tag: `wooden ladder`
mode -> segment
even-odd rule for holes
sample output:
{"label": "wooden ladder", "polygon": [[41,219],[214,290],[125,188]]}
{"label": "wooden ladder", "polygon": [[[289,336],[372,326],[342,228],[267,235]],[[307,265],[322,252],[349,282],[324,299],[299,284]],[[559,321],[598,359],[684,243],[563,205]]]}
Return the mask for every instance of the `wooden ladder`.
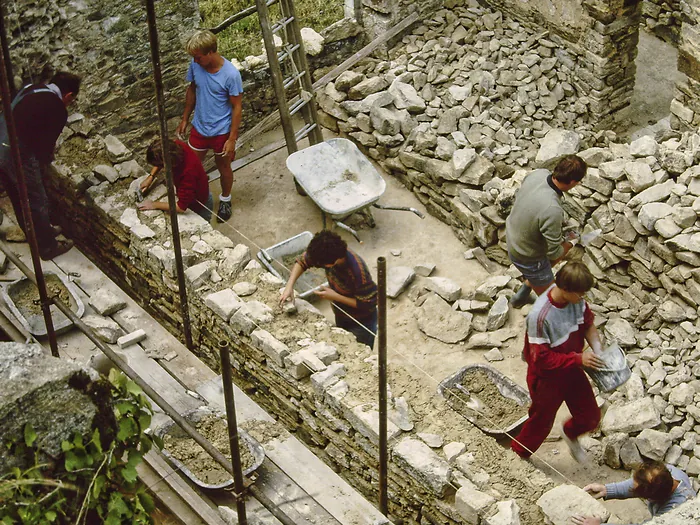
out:
{"label": "wooden ladder", "polygon": [[[313,86],[293,0],[256,0],[256,6],[261,28],[273,85],[278,104],[281,123],[288,153],[292,154],[298,150],[297,142],[308,136],[311,145],[323,142],[323,135],[319,124]],[[269,7],[275,3],[279,3],[282,17],[271,24]],[[304,121],[304,126],[295,132],[292,117],[300,111]],[[283,42],[282,49],[278,51],[274,42],[274,34],[279,35]],[[287,93],[298,86],[298,95],[293,97]],[[302,188],[295,182],[298,192],[303,194]]]}

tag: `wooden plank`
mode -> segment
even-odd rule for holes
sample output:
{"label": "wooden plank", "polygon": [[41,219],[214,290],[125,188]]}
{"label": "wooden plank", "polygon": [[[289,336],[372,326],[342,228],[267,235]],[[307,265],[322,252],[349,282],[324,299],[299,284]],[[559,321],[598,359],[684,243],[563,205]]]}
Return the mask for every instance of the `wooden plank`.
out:
{"label": "wooden plank", "polygon": [[[144,473],[144,480],[151,491],[157,495],[183,523],[189,524],[220,525],[226,525],[216,510],[196,491],[186,482],[177,473],[158,452],[152,449],[144,457],[145,465],[141,464],[137,468],[140,477]],[[148,475],[147,468],[152,469],[153,475]],[[160,496],[170,496],[167,500]]]}
{"label": "wooden plank", "polygon": [[[346,525],[369,525],[385,521],[383,515],[344,480],[318,458],[298,440],[284,431],[284,436],[264,444],[267,458],[297,485],[307,493],[337,521]],[[270,416],[234,384],[234,393],[238,422],[254,419],[273,421]],[[200,387],[197,391],[211,404],[224,411],[223,389],[220,377]]]}

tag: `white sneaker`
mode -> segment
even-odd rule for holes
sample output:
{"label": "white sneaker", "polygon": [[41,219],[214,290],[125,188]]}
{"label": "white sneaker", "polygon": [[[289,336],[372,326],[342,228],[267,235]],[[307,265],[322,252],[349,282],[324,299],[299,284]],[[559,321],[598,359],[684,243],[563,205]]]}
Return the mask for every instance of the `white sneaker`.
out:
{"label": "white sneaker", "polygon": [[582,463],[586,462],[588,460],[588,456],[580,443],[577,439],[572,440],[567,436],[562,426],[561,431],[561,435],[563,440],[567,445],[572,456],[577,462]]}

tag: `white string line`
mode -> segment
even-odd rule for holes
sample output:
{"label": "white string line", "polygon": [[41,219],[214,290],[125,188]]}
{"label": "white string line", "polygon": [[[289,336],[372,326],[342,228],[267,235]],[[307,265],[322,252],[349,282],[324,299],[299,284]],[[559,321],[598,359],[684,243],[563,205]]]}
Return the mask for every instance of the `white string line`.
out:
{"label": "white string line", "polygon": [[[534,451],[531,450],[507,431],[502,433],[519,445],[533,456],[535,456],[543,463],[568,483],[575,485],[577,484],[574,482]],[[422,373],[436,385],[440,386],[440,381],[435,378],[404,354],[393,347],[391,351],[403,358],[404,360]],[[234,227],[226,222],[220,223],[225,225],[255,246],[261,250],[265,251],[261,246]],[[496,422],[480,411],[466,407],[476,412],[497,429]],[[374,336],[377,335],[340,308],[339,309]],[[481,430],[478,426],[457,410],[454,411],[468,422]],[[216,216],[216,213],[197,200],[197,202]],[[252,318],[251,321],[258,329],[264,330]],[[272,259],[279,263],[282,267],[290,271],[280,260]],[[460,398],[457,393],[450,391],[450,395]]]}

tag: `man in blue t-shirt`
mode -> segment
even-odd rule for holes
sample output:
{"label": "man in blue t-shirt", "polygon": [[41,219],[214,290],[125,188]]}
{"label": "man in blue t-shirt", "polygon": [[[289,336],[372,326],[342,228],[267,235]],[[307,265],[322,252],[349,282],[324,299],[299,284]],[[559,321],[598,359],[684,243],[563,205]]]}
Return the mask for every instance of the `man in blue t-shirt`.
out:
{"label": "man in blue t-shirt", "polygon": [[216,166],[220,174],[221,188],[217,218],[218,222],[224,222],[231,217],[231,192],[233,181],[233,174],[231,164],[235,157],[235,147],[242,114],[242,95],[243,91],[241,75],[234,65],[218,53],[216,37],[211,31],[197,31],[187,42],[186,50],[193,57],[185,79],[190,83],[187,89],[183,117],[177,128],[177,136],[184,140],[190,116],[195,111],[188,143],[202,161],[210,148],[214,151]]}

